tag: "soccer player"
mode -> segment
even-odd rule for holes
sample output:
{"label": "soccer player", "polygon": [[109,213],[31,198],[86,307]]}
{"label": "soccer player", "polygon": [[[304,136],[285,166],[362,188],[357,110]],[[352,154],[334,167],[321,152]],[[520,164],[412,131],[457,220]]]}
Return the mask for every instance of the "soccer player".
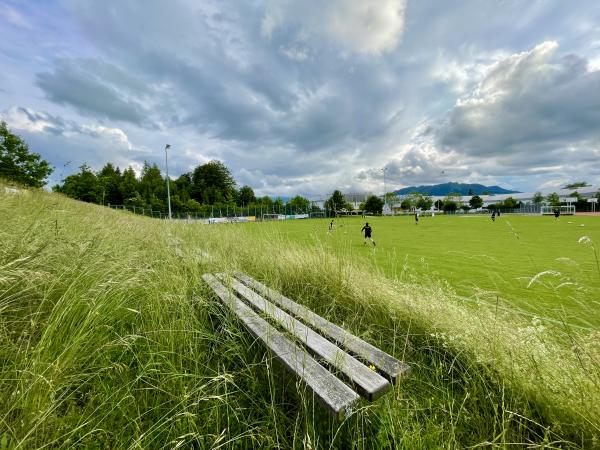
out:
{"label": "soccer player", "polygon": [[361,232],[364,232],[364,239],[365,237],[364,245],[366,245],[368,240],[369,241],[370,241],[374,247],[376,244],[374,240],[373,240],[371,236],[372,232],[372,228],[367,221],[363,227],[362,226]]}
{"label": "soccer player", "polygon": [[491,219],[494,223],[495,221],[496,215],[496,211],[495,210],[492,212]]}
{"label": "soccer player", "polygon": [[334,220],[331,220],[331,221],[328,228],[329,232],[332,232],[334,225]]}
{"label": "soccer player", "polygon": [[419,219],[419,215],[417,211],[415,211],[414,215],[415,221],[415,225],[418,225]]}

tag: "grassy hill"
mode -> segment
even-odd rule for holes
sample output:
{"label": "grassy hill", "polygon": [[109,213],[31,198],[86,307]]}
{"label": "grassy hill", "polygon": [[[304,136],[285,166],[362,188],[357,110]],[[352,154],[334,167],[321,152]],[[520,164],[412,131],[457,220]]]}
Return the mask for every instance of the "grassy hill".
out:
{"label": "grassy hill", "polygon": [[[270,226],[240,224],[217,226],[159,221],[86,204],[43,192],[7,193],[0,188],[0,448],[237,448],[241,447],[376,448],[413,448],[544,445],[548,447],[594,447],[600,437],[600,349],[598,331],[584,331],[533,321],[508,311],[498,312],[493,305],[465,303],[450,286],[393,277],[379,266],[330,251],[326,245],[307,245]],[[334,422],[313,400],[309,392],[278,364],[224,311],[199,280],[202,272],[241,269],[408,363],[413,367],[412,376],[374,404],[365,403],[343,423]]]}

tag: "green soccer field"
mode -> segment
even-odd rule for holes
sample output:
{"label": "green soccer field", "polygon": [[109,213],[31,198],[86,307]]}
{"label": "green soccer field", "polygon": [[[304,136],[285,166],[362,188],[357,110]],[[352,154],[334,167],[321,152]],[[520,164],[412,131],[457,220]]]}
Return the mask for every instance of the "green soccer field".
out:
{"label": "green soccer field", "polygon": [[[68,199],[63,196],[35,190],[16,195],[7,193],[0,184],[0,249],[0,448],[99,448],[171,448],[290,448],[301,446],[316,448],[596,448],[600,438],[600,353],[597,305],[600,281],[593,248],[579,239],[599,241],[599,218],[502,217],[494,223],[483,217],[423,217],[417,227],[410,217],[371,218],[377,247],[363,247],[361,218],[341,219],[328,235],[328,219],[210,225],[198,222],[157,220]],[[322,410],[297,378],[288,374],[222,304],[201,280],[204,273],[246,273],[411,366],[410,375],[374,403],[361,403],[347,420],[339,422]],[[561,326],[560,319],[586,329]],[[553,320],[533,320],[533,313]]]}
{"label": "green soccer field", "polygon": [[329,220],[321,219],[253,224],[251,228],[257,237],[287,239],[309,246],[321,246],[346,258],[362,259],[367,264],[376,264],[388,277],[415,281],[427,285],[438,284],[443,288],[449,288],[469,301],[497,304],[499,309],[508,308],[529,315],[543,317],[587,328],[596,328],[600,323],[600,272],[594,245],[600,248],[600,217],[580,216],[564,216],[557,220],[552,217],[520,216],[502,216],[493,223],[488,216],[457,216],[421,217],[417,226],[412,216],[382,217],[367,218],[373,228],[373,238],[377,244],[375,248],[365,245],[360,231],[365,220],[361,218],[338,218],[333,233],[328,233]]}

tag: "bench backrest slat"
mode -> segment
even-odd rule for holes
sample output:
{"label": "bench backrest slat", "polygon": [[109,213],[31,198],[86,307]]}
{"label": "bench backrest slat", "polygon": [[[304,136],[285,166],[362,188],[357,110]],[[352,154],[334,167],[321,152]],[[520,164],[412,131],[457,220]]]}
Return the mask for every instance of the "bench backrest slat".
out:
{"label": "bench backrest slat", "polygon": [[361,394],[371,401],[377,399],[391,388],[390,383],[380,375],[319,334],[272,303],[266,300],[257,293],[238,281],[224,274],[216,274],[218,278],[226,284],[230,283],[233,289],[250,303],[253,307],[269,316],[304,344],[312,353],[321,357],[329,364],[341,372],[356,385]]}
{"label": "bench backrest slat", "polygon": [[336,377],[307,353],[304,349],[298,346],[271,325],[231,292],[212,274],[205,274],[202,278],[213,290],[224,304],[231,309],[238,318],[242,321],[255,337],[261,340],[288,368],[299,376],[313,391],[319,400],[337,417],[341,419],[350,412],[353,404],[360,398],[358,394]]}
{"label": "bench backrest slat", "polygon": [[316,314],[309,309],[297,303],[259,282],[240,272],[235,272],[235,277],[280,307],[304,322],[313,327],[362,359],[372,364],[378,369],[389,379],[394,382],[409,372],[409,366],[370,344]]}

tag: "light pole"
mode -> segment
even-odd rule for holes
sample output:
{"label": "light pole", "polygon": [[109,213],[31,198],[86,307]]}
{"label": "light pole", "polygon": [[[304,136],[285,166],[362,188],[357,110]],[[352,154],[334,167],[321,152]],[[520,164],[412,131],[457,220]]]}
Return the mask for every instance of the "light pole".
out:
{"label": "light pole", "polygon": [[384,189],[384,193],[383,197],[384,201],[384,210],[386,205],[387,206],[386,187],[386,173],[387,167],[385,167],[380,170],[383,172]]}
{"label": "light pole", "polygon": [[171,209],[170,194],[170,185],[169,181],[168,164],[168,156],[167,149],[171,148],[170,147],[170,144],[166,144],[165,147],[166,172],[166,182],[167,186],[168,202],[168,208],[169,218],[171,221],[172,217]]}

